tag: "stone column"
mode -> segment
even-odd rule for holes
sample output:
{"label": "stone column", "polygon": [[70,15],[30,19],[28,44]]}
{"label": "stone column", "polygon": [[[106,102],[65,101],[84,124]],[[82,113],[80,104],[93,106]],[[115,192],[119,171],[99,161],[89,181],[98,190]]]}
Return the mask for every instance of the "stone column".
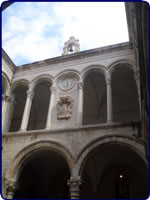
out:
{"label": "stone column", "polygon": [[14,194],[18,187],[17,183],[13,181],[8,181],[6,184],[6,198],[9,199],[13,199]]}
{"label": "stone column", "polygon": [[80,189],[79,188],[82,182],[80,176],[76,177],[70,177],[70,180],[68,180],[68,184],[70,188],[70,199],[79,199],[80,197]]}
{"label": "stone column", "polygon": [[[6,119],[6,111],[7,105],[6,107],[7,104],[8,96],[4,94],[2,96],[2,130],[3,130],[4,122]],[[2,131],[2,132],[3,132],[4,131]]]}
{"label": "stone column", "polygon": [[32,102],[33,96],[34,98],[34,94],[33,90],[30,90],[30,88],[27,92],[27,97],[25,106],[23,115],[21,124],[20,131],[25,131],[27,129],[28,123],[29,118],[31,109]]}
{"label": "stone column", "polygon": [[111,123],[113,120],[112,105],[112,95],[111,80],[111,76],[110,75],[106,75],[105,81],[106,79],[107,94],[107,123]]}
{"label": "stone column", "polygon": [[78,90],[79,88],[78,97],[78,106],[77,121],[77,125],[80,126],[82,125],[83,111],[83,89],[84,87],[83,82],[80,81],[78,84]]}
{"label": "stone column", "polygon": [[138,96],[139,107],[140,113],[140,118],[141,116],[141,96],[140,83],[140,79],[139,70],[136,70],[136,72],[134,72],[134,78],[136,83]]}
{"label": "stone column", "polygon": [[16,103],[15,98],[14,96],[10,97],[9,96],[5,96],[5,103],[3,104],[4,108],[3,106],[2,125],[2,132],[8,132],[10,126],[13,113],[14,109]]}
{"label": "stone column", "polygon": [[46,129],[50,129],[51,127],[52,113],[52,111],[54,103],[55,96],[56,88],[57,87],[53,86],[49,89],[51,90],[51,94],[49,103],[49,107],[48,112],[46,125]]}

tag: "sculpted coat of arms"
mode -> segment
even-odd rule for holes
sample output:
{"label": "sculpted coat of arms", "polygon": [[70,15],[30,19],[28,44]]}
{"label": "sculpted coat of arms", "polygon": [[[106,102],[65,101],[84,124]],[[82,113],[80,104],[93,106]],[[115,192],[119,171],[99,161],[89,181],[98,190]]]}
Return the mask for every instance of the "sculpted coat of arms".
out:
{"label": "sculpted coat of arms", "polygon": [[72,97],[67,94],[62,95],[64,96],[60,96],[60,97],[57,101],[57,107],[58,111],[57,115],[57,119],[61,120],[66,119],[67,119],[67,120],[71,118],[72,111],[73,99]]}

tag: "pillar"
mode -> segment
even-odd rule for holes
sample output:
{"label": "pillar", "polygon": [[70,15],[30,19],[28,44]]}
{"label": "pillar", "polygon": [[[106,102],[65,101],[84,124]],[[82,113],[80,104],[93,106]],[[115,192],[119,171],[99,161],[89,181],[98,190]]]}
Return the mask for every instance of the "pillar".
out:
{"label": "pillar", "polygon": [[2,96],[2,133],[4,128],[4,123],[6,120],[6,112],[7,104],[8,96],[4,94]]}
{"label": "pillar", "polygon": [[82,125],[83,111],[83,89],[84,87],[83,82],[80,81],[78,84],[78,90],[79,88],[78,93],[78,106],[77,121],[77,125],[80,126]]}
{"label": "pillar", "polygon": [[17,183],[13,181],[8,181],[6,184],[6,199],[13,199],[14,194],[18,187]]}
{"label": "pillar", "polygon": [[81,183],[82,183],[81,178],[80,176],[76,177],[70,177],[70,180],[68,180],[68,184],[70,188],[70,199],[79,199],[80,197],[80,188],[79,190]]}
{"label": "pillar", "polygon": [[27,97],[25,106],[23,115],[21,124],[20,131],[25,131],[27,128],[30,114],[32,102],[33,96],[34,98],[34,94],[33,90],[29,89],[27,92]]}
{"label": "pillar", "polygon": [[50,88],[51,94],[49,104],[48,115],[47,116],[46,129],[50,129],[51,127],[52,113],[52,111],[54,103],[55,96],[56,88],[57,87],[53,86]]}
{"label": "pillar", "polygon": [[3,108],[2,123],[2,132],[8,132],[9,130],[9,126],[10,128],[13,113],[14,109],[16,103],[15,98],[14,96],[8,97],[10,96],[5,96],[5,99],[3,103],[3,107],[2,110]]}
{"label": "pillar", "polygon": [[140,79],[139,70],[136,70],[134,73],[134,78],[136,82],[137,89],[138,97],[139,106],[140,114],[140,118],[141,116],[141,94],[140,83]]}
{"label": "pillar", "polygon": [[107,123],[111,123],[113,121],[112,106],[112,93],[111,82],[111,78],[110,74],[105,76],[107,77],[105,78],[106,80],[107,96]]}

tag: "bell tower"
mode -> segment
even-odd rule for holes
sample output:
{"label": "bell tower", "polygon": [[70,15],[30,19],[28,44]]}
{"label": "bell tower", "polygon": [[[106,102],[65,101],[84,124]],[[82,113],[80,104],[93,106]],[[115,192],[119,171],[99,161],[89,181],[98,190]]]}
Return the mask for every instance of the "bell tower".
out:
{"label": "bell tower", "polygon": [[76,40],[74,36],[71,36],[68,41],[64,43],[63,54],[61,55],[67,55],[73,53],[79,52],[80,50],[80,46],[79,41],[77,38]]}

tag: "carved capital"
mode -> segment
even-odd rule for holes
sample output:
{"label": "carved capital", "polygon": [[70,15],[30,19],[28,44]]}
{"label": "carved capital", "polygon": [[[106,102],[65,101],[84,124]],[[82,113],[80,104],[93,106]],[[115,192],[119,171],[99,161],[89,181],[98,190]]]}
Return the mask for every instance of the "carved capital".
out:
{"label": "carved capital", "polygon": [[51,86],[50,89],[51,93],[55,94],[54,93],[56,92],[56,87],[55,86]]}
{"label": "carved capital", "polygon": [[106,75],[105,79],[106,83],[106,85],[110,85],[111,83],[111,76],[110,75]]}
{"label": "carved capital", "polygon": [[11,181],[7,181],[6,184],[6,192],[7,196],[10,195],[8,196],[13,196],[15,192],[18,188],[18,184],[16,182],[9,180]]}
{"label": "carved capital", "polygon": [[70,177],[70,180],[68,180],[68,184],[70,187],[70,193],[71,199],[79,199],[80,195],[80,189],[79,188],[81,184],[82,183],[81,178],[80,176],[76,177]]}
{"label": "carved capital", "polygon": [[27,90],[27,97],[31,99],[34,97],[34,93],[33,90]]}
{"label": "carved capital", "polygon": [[135,81],[136,79],[137,81],[140,77],[139,70],[136,70],[134,74]]}
{"label": "carved capital", "polygon": [[81,80],[79,83],[78,81],[78,87],[79,89],[83,89],[84,88],[84,84]]}

